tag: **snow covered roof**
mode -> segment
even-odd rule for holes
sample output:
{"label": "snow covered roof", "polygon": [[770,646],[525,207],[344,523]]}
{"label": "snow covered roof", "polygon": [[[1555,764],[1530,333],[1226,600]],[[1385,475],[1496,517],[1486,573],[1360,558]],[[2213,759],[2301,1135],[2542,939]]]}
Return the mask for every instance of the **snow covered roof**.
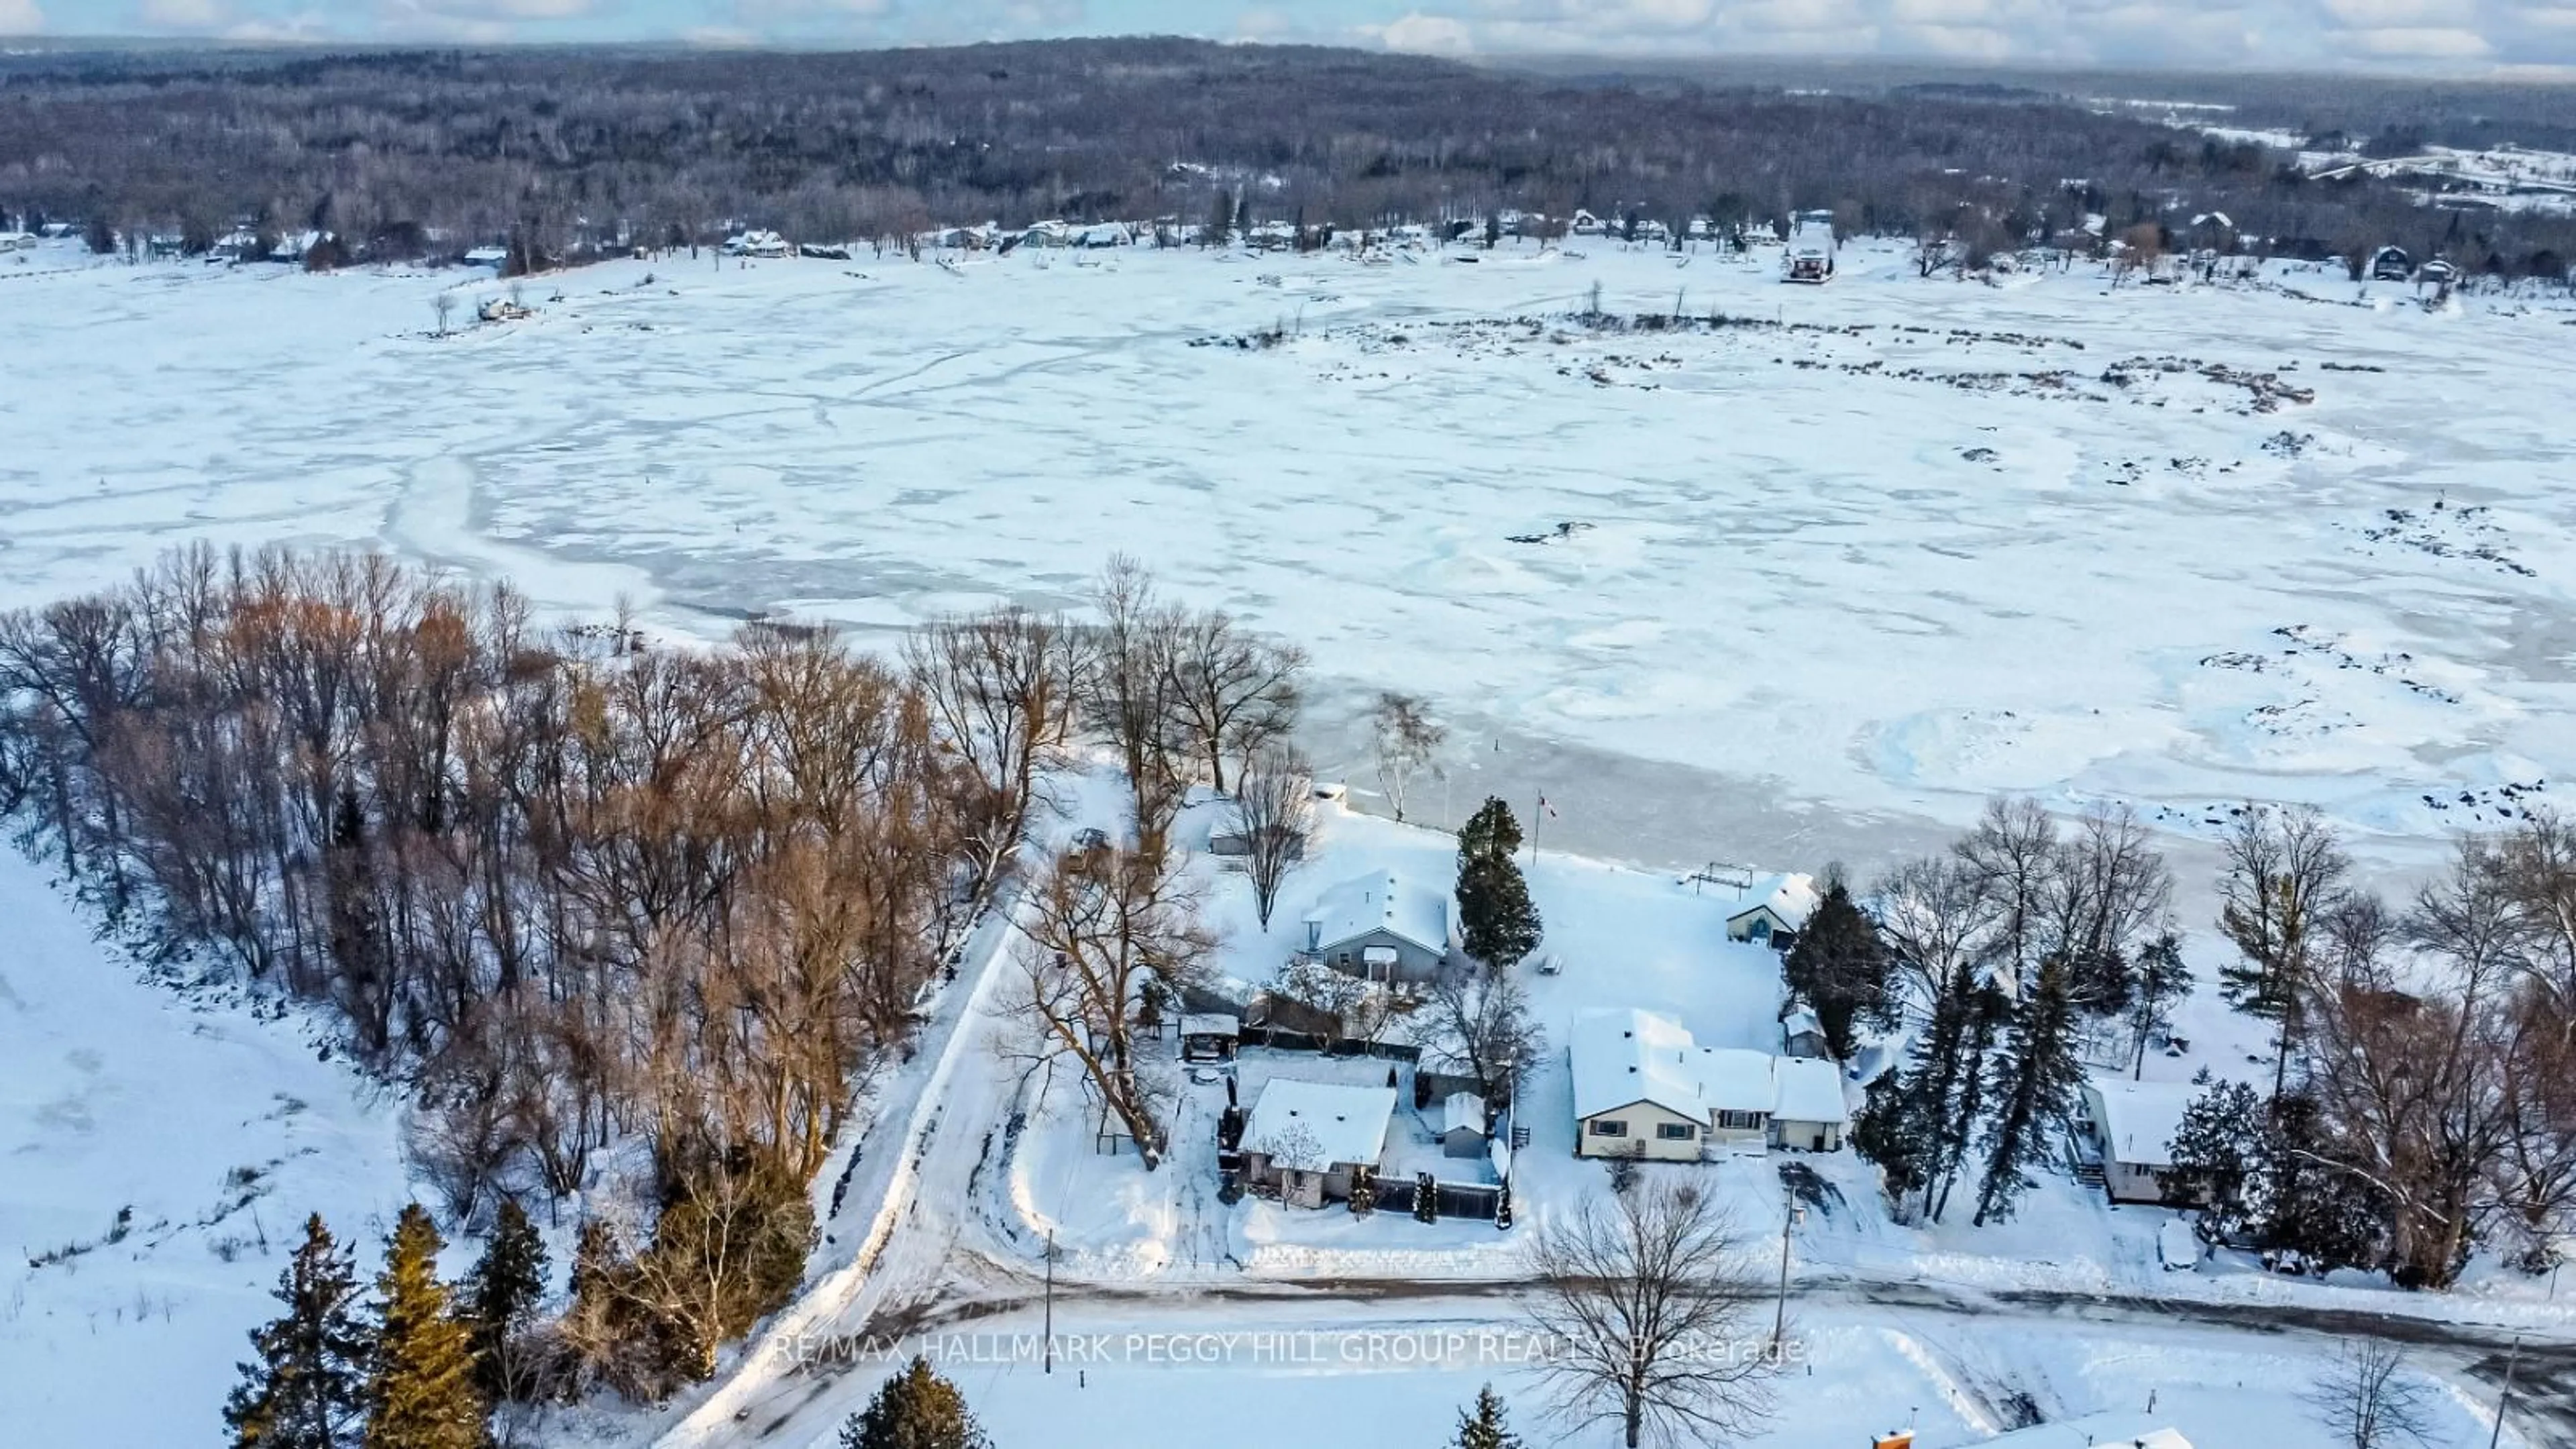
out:
{"label": "snow covered roof", "polygon": [[1977,1449],[2181,1449],[2193,1449],[2192,1443],[2176,1430],[2135,1415],[2111,1413],[2057,1421],[2009,1432],[1985,1441]]}
{"label": "snow covered roof", "polygon": [[1449,1095],[1442,1104],[1442,1134],[1463,1129],[1482,1134],[1486,1129],[1486,1107],[1482,1097],[1473,1092],[1463,1090]]}
{"label": "snow covered roof", "polygon": [[1373,1164],[1379,1160],[1396,1100],[1395,1088],[1272,1078],[1255,1104],[1243,1141],[1246,1151],[1266,1154],[1281,1166],[1321,1171],[1336,1163]]}
{"label": "snow covered roof", "polygon": [[1180,1019],[1180,1033],[1183,1037],[1210,1036],[1237,1037],[1240,1032],[1240,1019],[1234,1015],[1221,1013],[1184,1013]]}
{"label": "snow covered roof", "polygon": [[1812,1010],[1804,1006],[1796,1006],[1785,1013],[1781,1019],[1784,1035],[1822,1034],[1821,1022]]}
{"label": "snow covered roof", "polygon": [[1705,1049],[1702,1054],[1701,1094],[1708,1110],[1767,1113],[1774,1109],[1776,1092],[1773,1055],[1765,1052],[1739,1048]]}
{"label": "snow covered roof", "polygon": [[1756,877],[1740,892],[1737,904],[1726,919],[1730,924],[1758,910],[1767,909],[1780,924],[1792,930],[1801,929],[1820,899],[1811,876],[1800,872]]}
{"label": "snow covered roof", "polygon": [[1568,1037],[1576,1117],[1585,1118],[1643,1101],[1696,1121],[1705,1121],[1709,1107],[1702,1088],[1704,1051],[1678,1022],[1655,1013],[1631,1009],[1597,1009],[1578,1014]]}
{"label": "snow covered roof", "polygon": [[1820,1059],[1780,1058],[1774,1065],[1776,1091],[1771,1114],[1776,1118],[1799,1122],[1843,1123],[1848,1118],[1841,1071],[1834,1063]]}
{"label": "snow covered roof", "polygon": [[2087,1084],[2096,1100],[2097,1122],[2107,1154],[2121,1164],[2142,1167],[2171,1166],[2170,1141],[2179,1131],[2185,1111],[2200,1089],[2188,1083],[2151,1083],[2096,1076]]}
{"label": "snow covered roof", "polygon": [[1449,901],[1447,892],[1413,884],[1391,871],[1377,871],[1343,881],[1325,890],[1303,919],[1309,925],[1312,948],[1323,952],[1370,932],[1381,930],[1430,952],[1445,952],[1448,940]]}

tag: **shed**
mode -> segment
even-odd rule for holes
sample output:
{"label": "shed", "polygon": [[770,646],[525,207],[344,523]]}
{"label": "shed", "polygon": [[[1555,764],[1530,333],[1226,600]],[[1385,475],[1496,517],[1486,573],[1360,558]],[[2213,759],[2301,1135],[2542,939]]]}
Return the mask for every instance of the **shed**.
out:
{"label": "shed", "polygon": [[1793,1006],[1781,1017],[1783,1055],[1792,1058],[1828,1058],[1830,1054],[1821,1023],[1815,1012],[1804,1006]]}
{"label": "shed", "polygon": [[1437,1129],[1444,1155],[1453,1158],[1478,1158],[1487,1155],[1488,1119],[1485,1100],[1474,1092],[1460,1091],[1451,1094],[1442,1102]]}
{"label": "shed", "polygon": [[1239,1018],[1231,1014],[1211,1013],[1185,1013],[1180,1019],[1181,1055],[1184,1062],[1201,1063],[1230,1061],[1235,1057],[1239,1042],[1241,1026]]}

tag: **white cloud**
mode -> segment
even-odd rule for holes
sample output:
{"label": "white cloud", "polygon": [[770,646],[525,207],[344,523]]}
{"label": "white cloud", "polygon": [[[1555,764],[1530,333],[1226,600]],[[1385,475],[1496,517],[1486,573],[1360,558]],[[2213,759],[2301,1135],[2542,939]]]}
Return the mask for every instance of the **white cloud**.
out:
{"label": "white cloud", "polygon": [[220,30],[232,19],[223,0],[143,0],[137,13],[140,24],[151,31],[214,32]]}
{"label": "white cloud", "polygon": [[1392,24],[1360,32],[1389,48],[1443,54],[1576,53],[1670,56],[1769,53],[1871,54],[2128,66],[2169,64],[2232,67],[2360,66],[2481,70],[2483,63],[2545,69],[2576,63],[2576,9],[2565,0],[2196,0],[1415,0],[1419,8]]}
{"label": "white cloud", "polygon": [[44,17],[35,0],[0,0],[0,36],[32,35],[44,30]]}
{"label": "white cloud", "polygon": [[1440,55],[1463,55],[1475,50],[1471,30],[1467,22],[1451,17],[1428,15],[1415,11],[1381,27],[1374,27],[1367,32],[1390,50]]}

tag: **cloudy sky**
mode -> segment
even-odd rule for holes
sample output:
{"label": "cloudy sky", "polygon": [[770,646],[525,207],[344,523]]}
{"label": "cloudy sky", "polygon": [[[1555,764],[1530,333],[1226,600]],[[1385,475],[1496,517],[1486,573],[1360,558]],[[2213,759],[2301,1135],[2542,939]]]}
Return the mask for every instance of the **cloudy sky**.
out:
{"label": "cloudy sky", "polygon": [[1693,54],[1854,54],[2056,64],[2335,67],[2576,74],[2576,0],[0,0],[0,35],[195,35],[250,39],[498,41],[674,40],[710,44],[896,44],[1083,34],[1182,33],[1222,39],[1310,40],[1446,54],[1585,53],[1666,57]]}

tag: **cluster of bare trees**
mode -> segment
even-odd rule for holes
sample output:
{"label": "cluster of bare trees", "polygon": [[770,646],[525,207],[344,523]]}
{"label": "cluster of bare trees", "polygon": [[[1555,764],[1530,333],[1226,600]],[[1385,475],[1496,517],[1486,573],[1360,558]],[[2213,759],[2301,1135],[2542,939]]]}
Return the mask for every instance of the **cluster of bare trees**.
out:
{"label": "cluster of bare trees", "polygon": [[[2279,1031],[2272,1097],[2232,1155],[2243,1163],[2223,1185],[2250,1200],[2218,1205],[2256,1239],[2309,1250],[2288,1227],[2325,1192],[2343,1204],[2345,1221],[2330,1223],[2344,1256],[2384,1268],[2409,1285],[2447,1285],[2480,1243],[2537,1268],[2576,1213],[2576,826],[2544,814],[2528,815],[2506,834],[2463,840],[2449,870],[2399,910],[2351,881],[2352,867],[2331,830],[2310,811],[2245,808],[2227,842],[2224,928],[2244,960],[2227,981],[2241,1007],[2273,1019]],[[2195,1158],[2231,1158],[2213,1123],[2194,1131]]]}
{"label": "cluster of bare trees", "polygon": [[957,919],[958,879],[973,879],[977,785],[938,730],[926,686],[809,633],[757,629],[712,655],[646,650],[629,630],[545,634],[508,587],[453,587],[368,554],[220,556],[200,547],[174,555],[124,588],[0,619],[0,790],[40,825],[65,866],[111,909],[152,913],[168,948],[198,950],[336,1011],[354,1053],[417,1089],[420,1154],[461,1217],[506,1194],[581,1190],[596,1150],[623,1134],[649,1139],[665,1200],[746,1154],[798,1181],[818,1166],[862,1054],[896,1034]]}
{"label": "cluster of bare trees", "polygon": [[891,662],[852,653],[818,630],[755,626],[713,652],[652,649],[627,625],[543,630],[508,586],[464,587],[361,553],[222,555],[201,546],[175,553],[122,588],[0,617],[0,809],[23,820],[103,908],[144,922],[159,943],[330,1008],[355,1056],[414,1093],[414,1153],[460,1219],[523,1194],[560,1198],[593,1186],[601,1150],[626,1140],[650,1147],[649,1211],[725,1251],[646,1247],[644,1229],[602,1240],[599,1284],[645,1285],[656,1273],[708,1286],[692,1305],[651,1293],[651,1329],[607,1315],[601,1345],[660,1338],[685,1372],[746,1321],[740,1243],[800,1242],[810,1225],[782,1227],[842,1120],[852,1073],[908,1029],[919,994],[1018,863],[1052,772],[1088,731],[1137,768],[1138,850],[1089,853],[1036,882],[1045,1015],[1095,1062],[1097,1084],[1140,1144],[1156,1140],[1125,1036],[1147,979],[1176,984],[1203,947],[1161,844],[1182,789],[1284,748],[1300,659],[1214,614],[1162,604],[1133,563],[1111,566],[1099,626],[1005,608],[924,625]]}

